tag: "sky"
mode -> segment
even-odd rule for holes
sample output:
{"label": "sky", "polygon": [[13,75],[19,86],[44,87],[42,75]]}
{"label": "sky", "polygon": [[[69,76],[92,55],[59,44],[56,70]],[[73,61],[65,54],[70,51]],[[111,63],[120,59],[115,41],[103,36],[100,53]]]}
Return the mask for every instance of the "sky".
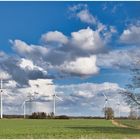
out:
{"label": "sky", "polygon": [[[131,75],[130,70],[139,58],[140,50],[140,2],[99,2],[91,1],[87,2],[61,1],[62,2],[55,1],[51,2],[47,1],[25,2],[15,2],[0,2],[0,76],[4,82],[3,86],[4,90],[4,114],[22,114],[23,112],[21,106],[24,100],[28,98],[27,96],[35,92],[39,93],[36,98],[36,102],[32,103],[32,107],[28,107],[28,114],[32,108],[32,111],[44,111],[48,113],[52,111],[53,107],[52,100],[52,95],[54,91],[64,100],[62,101],[57,100],[56,105],[56,112],[58,115],[62,114],[71,115],[102,116],[103,114],[102,109],[105,103],[105,98],[103,93],[110,99],[108,105],[114,109],[116,117],[118,114],[119,107],[122,116],[128,115],[130,110],[129,106],[126,103],[123,96],[118,93],[118,90],[125,88],[130,81]],[[54,84],[54,86],[49,86],[48,83]],[[49,99],[44,95],[50,95]],[[121,106],[117,106],[119,101]]]}

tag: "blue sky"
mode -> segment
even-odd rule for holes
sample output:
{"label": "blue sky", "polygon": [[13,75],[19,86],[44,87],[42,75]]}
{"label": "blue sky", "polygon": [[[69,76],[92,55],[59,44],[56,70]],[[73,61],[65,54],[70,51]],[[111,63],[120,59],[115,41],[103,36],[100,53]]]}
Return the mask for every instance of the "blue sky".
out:
{"label": "blue sky", "polygon": [[[97,84],[105,86],[105,83],[115,84],[116,88],[125,88],[126,84],[130,82],[130,69],[134,63],[134,59],[139,58],[140,32],[140,2],[76,2],[72,1],[66,2],[65,1],[61,2],[16,2],[0,2],[0,57],[1,55],[0,62],[1,63],[0,70],[5,72],[10,76],[13,81],[19,83],[14,88],[20,87],[29,86],[29,80],[43,79],[51,77],[56,85],[62,86],[61,90],[66,91],[68,85],[73,85],[73,89],[77,85],[87,84],[88,83]],[[78,88],[76,93],[80,96],[80,92]],[[65,90],[63,86],[67,86]]]}

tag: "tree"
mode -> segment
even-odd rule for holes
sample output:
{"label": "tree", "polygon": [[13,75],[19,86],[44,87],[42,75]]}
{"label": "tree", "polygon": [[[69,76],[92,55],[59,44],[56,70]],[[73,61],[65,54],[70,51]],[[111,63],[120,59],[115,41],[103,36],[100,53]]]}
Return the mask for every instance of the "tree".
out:
{"label": "tree", "polygon": [[35,113],[31,113],[33,114],[29,116],[29,118],[34,119],[46,119],[47,116],[45,112],[33,112]]}
{"label": "tree", "polygon": [[137,117],[137,112],[131,107],[130,113],[128,117],[130,118],[128,119],[137,119],[138,115]]}
{"label": "tree", "polygon": [[106,119],[113,119],[114,117],[114,112],[112,108],[110,107],[105,107],[103,110],[104,114]]}
{"label": "tree", "polygon": [[135,111],[136,110],[140,109],[140,60],[138,59],[136,60],[134,60],[134,64],[132,66],[130,70],[131,74],[131,76],[130,83],[126,85],[126,89],[125,90],[121,90],[120,93],[123,93],[121,94],[125,95],[125,99],[128,104],[132,107],[135,107]]}
{"label": "tree", "polygon": [[51,119],[55,118],[55,117],[53,112],[49,112],[51,113],[48,113],[47,118]]}

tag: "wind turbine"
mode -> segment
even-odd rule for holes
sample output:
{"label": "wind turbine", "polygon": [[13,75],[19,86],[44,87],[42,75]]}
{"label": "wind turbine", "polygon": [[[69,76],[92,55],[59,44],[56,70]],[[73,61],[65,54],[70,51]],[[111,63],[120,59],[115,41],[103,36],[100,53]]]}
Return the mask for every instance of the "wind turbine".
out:
{"label": "wind turbine", "polygon": [[34,94],[28,93],[30,94],[26,97],[29,97],[29,99],[25,100],[22,105],[24,112],[23,110],[24,118],[26,118],[26,102],[30,102],[31,104],[31,100],[32,102],[35,98],[35,94],[38,94],[37,92],[34,92]]}
{"label": "wind turbine", "polygon": [[105,99],[104,110],[105,108],[105,117],[107,120],[106,108],[107,108],[108,100],[107,96],[103,93],[102,93]]}
{"label": "wind turbine", "polygon": [[57,96],[55,90],[55,86],[53,92],[55,94],[52,95],[53,99],[53,108],[54,118],[56,114],[56,99],[61,100],[59,101],[64,101],[59,97]]}
{"label": "wind turbine", "polygon": [[[54,87],[52,92],[54,93],[51,95],[45,95],[40,97],[44,97],[44,98],[52,96],[53,100],[53,111],[55,117],[56,111],[56,99],[61,100],[59,101],[64,101],[62,99],[57,96],[55,92],[55,88]],[[46,85],[54,86],[54,84],[52,83],[47,83]],[[36,85],[37,89],[39,86],[37,83]],[[47,102],[47,100],[43,100],[41,101]],[[38,93],[39,95],[39,92]]]}
{"label": "wind turbine", "polygon": [[[108,101],[113,99],[109,99],[105,94],[106,93],[102,93],[105,99],[105,101],[104,108],[106,112],[107,107],[111,106],[110,105]],[[105,112],[105,117],[107,120],[107,114]]]}
{"label": "wind turbine", "polygon": [[61,101],[64,101],[59,97],[57,96],[55,92],[54,93],[52,96],[53,96],[53,112],[55,117],[56,111],[56,98]]}
{"label": "wind turbine", "polygon": [[118,116],[120,119],[120,97],[118,96],[117,106],[118,110]]}
{"label": "wind turbine", "polygon": [[[51,95],[53,98],[53,112],[55,117],[56,111],[56,99],[61,100],[59,101],[64,101],[59,97],[57,96],[55,90],[55,86],[53,89],[53,95]],[[47,85],[56,86],[54,84],[50,83],[51,84],[47,84]]]}
{"label": "wind turbine", "polygon": [[0,92],[1,104],[1,115],[0,113],[1,120],[3,117],[3,98],[2,100],[3,94],[3,81],[4,80],[0,79]]}
{"label": "wind turbine", "polygon": [[102,93],[105,98],[105,101],[104,108],[108,107],[106,106],[109,105],[108,100],[109,100],[107,96],[103,93]]}
{"label": "wind turbine", "polygon": [[26,102],[30,101],[29,100],[25,100],[22,105],[22,106],[24,110],[23,114],[25,119],[26,117]]}

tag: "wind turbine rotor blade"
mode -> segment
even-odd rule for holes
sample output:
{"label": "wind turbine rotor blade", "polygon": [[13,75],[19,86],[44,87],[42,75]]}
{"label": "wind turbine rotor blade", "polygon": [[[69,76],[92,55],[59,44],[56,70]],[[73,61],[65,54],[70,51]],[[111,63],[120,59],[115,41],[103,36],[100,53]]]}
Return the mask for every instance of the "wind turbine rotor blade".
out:
{"label": "wind turbine rotor blade", "polygon": [[24,106],[25,102],[26,101],[24,101],[21,106],[22,108]]}
{"label": "wind turbine rotor blade", "polygon": [[44,97],[50,97],[50,95],[43,95],[45,96],[41,96]]}
{"label": "wind turbine rotor blade", "polygon": [[6,92],[4,92],[5,95],[9,97],[12,97]]}
{"label": "wind turbine rotor blade", "polygon": [[62,101],[64,100],[57,96],[55,97],[61,101]]}
{"label": "wind turbine rotor blade", "polygon": [[103,93],[102,93],[105,98],[107,99],[107,96]]}

